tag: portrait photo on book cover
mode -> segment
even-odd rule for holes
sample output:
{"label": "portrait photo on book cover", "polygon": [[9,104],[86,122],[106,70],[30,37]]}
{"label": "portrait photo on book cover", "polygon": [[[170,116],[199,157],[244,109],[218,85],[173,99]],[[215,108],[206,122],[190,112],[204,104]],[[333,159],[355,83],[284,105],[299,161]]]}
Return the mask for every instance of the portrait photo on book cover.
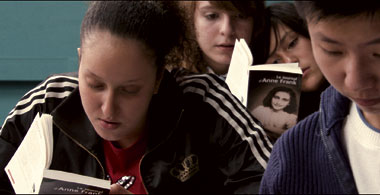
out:
{"label": "portrait photo on book cover", "polygon": [[247,108],[255,118],[259,120],[261,124],[266,130],[276,134],[281,134],[288,129],[294,126],[297,122],[300,92],[300,83],[301,78],[292,74],[277,72],[276,73],[268,71],[251,71],[250,74],[255,74],[250,76],[249,84]]}

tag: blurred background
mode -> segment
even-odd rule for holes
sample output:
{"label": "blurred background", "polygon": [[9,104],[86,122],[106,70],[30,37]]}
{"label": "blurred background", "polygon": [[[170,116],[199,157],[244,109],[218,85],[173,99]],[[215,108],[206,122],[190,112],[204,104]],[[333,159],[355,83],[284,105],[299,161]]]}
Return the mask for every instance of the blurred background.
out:
{"label": "blurred background", "polygon": [[[81,21],[88,6],[88,2],[84,1],[0,1],[0,125],[2,125],[7,115],[25,93],[34,87],[48,76],[54,73],[77,71],[77,49],[80,45],[79,38]],[[267,1],[267,5],[280,1]]]}
{"label": "blurred background", "polygon": [[46,1],[42,2],[34,1],[27,2],[11,1],[7,2],[1,1],[0,4],[0,126],[8,114],[22,96],[49,75],[55,73],[76,71],[78,58],[76,49],[80,45],[79,40],[80,24],[89,3],[82,1]]}

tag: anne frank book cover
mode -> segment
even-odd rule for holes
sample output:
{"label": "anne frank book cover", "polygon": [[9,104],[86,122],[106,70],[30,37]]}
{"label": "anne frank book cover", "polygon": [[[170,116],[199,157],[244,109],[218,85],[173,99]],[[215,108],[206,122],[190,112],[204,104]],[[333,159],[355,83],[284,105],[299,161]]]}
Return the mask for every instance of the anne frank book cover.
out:
{"label": "anne frank book cover", "polygon": [[87,194],[98,195],[109,194],[110,188],[110,180],[103,180],[95,178],[77,174],[60,171],[54,170],[45,170],[44,173],[39,192],[39,194]]}
{"label": "anne frank book cover", "polygon": [[248,94],[247,101],[247,108],[255,118],[259,120],[264,129],[279,134],[292,127],[296,124],[298,116],[299,103],[301,91],[301,86],[302,72],[297,63],[288,63],[286,64],[276,64],[254,65],[249,68]]}

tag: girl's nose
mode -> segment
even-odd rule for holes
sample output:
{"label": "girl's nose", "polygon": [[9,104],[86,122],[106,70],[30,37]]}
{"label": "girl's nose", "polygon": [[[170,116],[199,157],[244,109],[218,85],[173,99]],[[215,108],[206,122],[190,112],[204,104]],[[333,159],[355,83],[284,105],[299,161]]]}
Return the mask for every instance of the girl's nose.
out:
{"label": "girl's nose", "polygon": [[114,117],[116,110],[116,106],[117,106],[115,102],[115,96],[114,92],[110,91],[105,94],[104,101],[101,108],[103,113],[104,117],[110,118]]}
{"label": "girl's nose", "polygon": [[226,14],[222,16],[220,27],[220,33],[223,35],[228,37],[229,36],[234,36],[235,34],[235,32],[232,17]]}

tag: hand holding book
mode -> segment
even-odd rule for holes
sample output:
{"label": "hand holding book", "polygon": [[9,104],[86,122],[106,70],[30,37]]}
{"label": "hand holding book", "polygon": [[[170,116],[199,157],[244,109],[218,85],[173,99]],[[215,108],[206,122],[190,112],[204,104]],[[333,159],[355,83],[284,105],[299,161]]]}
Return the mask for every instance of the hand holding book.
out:
{"label": "hand holding book", "polygon": [[46,193],[55,194],[59,193],[64,194],[76,193],[89,194],[108,194],[110,187],[110,181],[62,171],[48,169],[51,163],[53,152],[53,143],[52,120],[51,115],[45,114],[41,115],[37,114],[32,124],[22,142],[4,170],[7,174],[16,193],[27,194]]}

